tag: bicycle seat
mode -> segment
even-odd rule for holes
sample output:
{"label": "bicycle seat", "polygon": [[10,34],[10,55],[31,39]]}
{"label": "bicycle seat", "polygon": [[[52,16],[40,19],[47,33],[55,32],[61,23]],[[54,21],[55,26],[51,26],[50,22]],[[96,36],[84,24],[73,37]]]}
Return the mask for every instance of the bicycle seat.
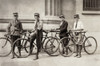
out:
{"label": "bicycle seat", "polygon": [[86,33],[88,31],[82,31],[79,33]]}

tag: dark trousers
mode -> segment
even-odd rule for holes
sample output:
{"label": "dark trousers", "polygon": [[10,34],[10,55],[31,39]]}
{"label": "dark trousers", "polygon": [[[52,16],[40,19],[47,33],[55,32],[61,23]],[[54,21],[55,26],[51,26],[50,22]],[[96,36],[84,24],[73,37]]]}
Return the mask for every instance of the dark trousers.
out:
{"label": "dark trousers", "polygon": [[36,33],[34,33],[30,38],[30,54],[31,54],[34,46],[33,43],[36,38]]}
{"label": "dark trousers", "polygon": [[[21,42],[19,41],[15,43],[18,43],[14,45],[13,46],[13,52],[12,53],[14,58],[15,45],[16,46],[17,46],[19,54],[20,56],[21,54],[21,49],[20,45],[21,47]],[[19,37],[20,39],[20,36],[18,35],[12,35],[11,38],[13,44]]]}
{"label": "dark trousers", "polygon": [[[66,47],[68,45],[69,41],[69,39],[67,39],[63,41],[64,47]],[[60,36],[60,40],[61,39],[65,37],[68,37],[66,36]]]}
{"label": "dark trousers", "polygon": [[43,34],[42,36],[42,31],[38,30],[37,29],[37,33],[33,33],[35,34],[30,38],[30,48],[31,52],[29,53],[32,53],[33,47],[33,43],[36,38],[37,51],[36,55],[38,58],[38,55],[41,49],[42,38]]}
{"label": "dark trousers", "polygon": [[38,49],[38,52],[40,52],[42,43],[42,36],[43,36],[41,31],[39,30],[37,30],[36,41]]}
{"label": "dark trousers", "polygon": [[75,55],[79,56],[77,55],[81,56],[82,44],[82,42],[83,38],[81,33],[75,32],[75,36],[79,37],[77,39],[76,52],[78,53]]}

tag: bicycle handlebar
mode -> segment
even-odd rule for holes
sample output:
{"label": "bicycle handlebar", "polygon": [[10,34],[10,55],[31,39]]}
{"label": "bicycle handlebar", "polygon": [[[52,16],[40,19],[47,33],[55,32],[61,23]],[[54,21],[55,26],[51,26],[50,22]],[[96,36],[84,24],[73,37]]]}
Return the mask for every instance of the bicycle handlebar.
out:
{"label": "bicycle handlebar", "polygon": [[85,31],[82,29],[78,30],[69,30],[69,33],[72,32],[84,33],[88,32],[86,31]]}

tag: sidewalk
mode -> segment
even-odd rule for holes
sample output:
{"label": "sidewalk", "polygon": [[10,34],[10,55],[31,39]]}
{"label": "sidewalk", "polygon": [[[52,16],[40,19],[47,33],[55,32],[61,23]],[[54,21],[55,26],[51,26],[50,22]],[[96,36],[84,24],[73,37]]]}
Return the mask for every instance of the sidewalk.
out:
{"label": "sidewalk", "polygon": [[56,57],[49,56],[46,54],[41,54],[40,53],[39,58],[38,60],[33,60],[34,56],[30,56],[26,58],[18,58],[12,59],[9,57],[11,56],[5,57],[0,58],[0,66],[100,66],[100,54],[96,54],[92,55],[82,54],[83,56],[80,58],[73,57],[75,56],[73,55],[70,57],[69,57],[56,56]]}

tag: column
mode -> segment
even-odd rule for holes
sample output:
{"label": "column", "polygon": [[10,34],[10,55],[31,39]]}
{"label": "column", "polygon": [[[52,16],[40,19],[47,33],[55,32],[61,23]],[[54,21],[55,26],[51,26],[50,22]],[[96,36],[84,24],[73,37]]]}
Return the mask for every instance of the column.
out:
{"label": "column", "polygon": [[45,0],[45,16],[59,16],[61,13],[61,2],[62,4],[61,0]]}

